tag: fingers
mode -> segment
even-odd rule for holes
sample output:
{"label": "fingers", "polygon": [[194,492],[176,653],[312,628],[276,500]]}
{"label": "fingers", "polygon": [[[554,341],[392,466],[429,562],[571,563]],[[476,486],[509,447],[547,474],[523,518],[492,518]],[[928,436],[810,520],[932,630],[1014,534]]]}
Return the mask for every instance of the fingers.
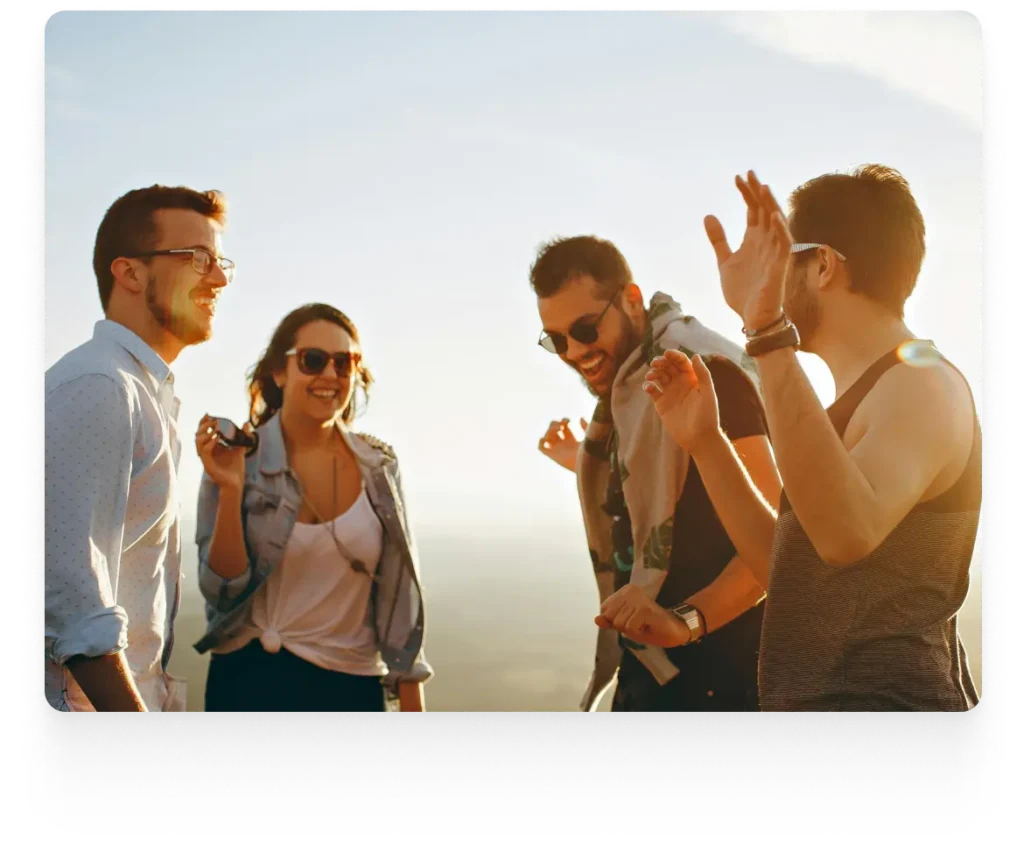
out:
{"label": "fingers", "polygon": [[651,362],[652,366],[664,371],[674,376],[679,373],[688,374],[692,371],[692,363],[686,354],[679,350],[673,349],[668,349],[660,356],[656,358]]}
{"label": "fingers", "polygon": [[715,252],[718,264],[721,265],[733,254],[727,241],[723,227],[716,217],[712,215],[708,215],[704,220],[704,226],[710,242]]}
{"label": "fingers", "polygon": [[741,194],[747,207],[747,226],[755,226],[758,222],[758,218],[759,204],[755,193],[743,178],[738,175],[735,178],[735,183]]}
{"label": "fingers", "polygon": [[[652,360],[651,365],[652,371],[660,374],[664,381],[661,385],[662,390],[678,381],[682,383],[684,390],[699,387],[698,379],[693,368],[693,364],[687,356],[679,350],[668,350],[661,356]],[[661,381],[659,378],[652,381]]]}
{"label": "fingers", "polygon": [[658,380],[649,378],[650,373],[641,386],[643,391],[646,393],[656,402],[663,396],[665,384]]}
{"label": "fingers", "polygon": [[[541,451],[546,452],[557,446],[568,442],[575,443],[578,441],[569,426],[570,422],[568,418],[564,418],[559,421],[552,421],[544,435],[540,440],[538,447]],[[583,421],[584,431],[587,423]]]}
{"label": "fingers", "polygon": [[213,463],[216,449],[219,443],[218,437],[211,435],[197,439],[196,447],[197,453],[203,463],[205,468],[209,469],[210,464]]}
{"label": "fingers", "polygon": [[781,211],[777,211],[772,214],[771,228],[774,237],[781,247],[788,255],[793,244],[793,239],[789,229],[787,219]]}
{"label": "fingers", "polygon": [[620,608],[611,621],[614,628],[620,631],[625,631],[634,615],[638,610],[637,606],[630,604],[625,604]]}
{"label": "fingers", "polygon": [[767,209],[770,213],[777,212],[782,213],[783,211],[773,194],[768,185],[762,185],[760,191],[761,205]]}
{"label": "fingers", "polygon": [[714,392],[714,387],[711,375],[702,357],[698,353],[694,358],[692,365],[694,374],[699,387]]}

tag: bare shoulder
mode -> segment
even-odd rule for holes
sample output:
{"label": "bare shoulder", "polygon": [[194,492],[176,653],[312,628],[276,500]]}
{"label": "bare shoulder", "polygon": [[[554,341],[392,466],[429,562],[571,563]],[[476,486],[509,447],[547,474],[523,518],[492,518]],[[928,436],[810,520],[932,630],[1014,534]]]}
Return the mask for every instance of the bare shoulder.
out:
{"label": "bare shoulder", "polygon": [[970,445],[973,439],[974,409],[970,387],[962,375],[933,349],[922,358],[902,361],[884,373],[855,412],[849,426],[850,434],[862,434],[875,426],[900,435],[911,433],[922,441],[930,437],[943,440],[946,446],[957,448]]}

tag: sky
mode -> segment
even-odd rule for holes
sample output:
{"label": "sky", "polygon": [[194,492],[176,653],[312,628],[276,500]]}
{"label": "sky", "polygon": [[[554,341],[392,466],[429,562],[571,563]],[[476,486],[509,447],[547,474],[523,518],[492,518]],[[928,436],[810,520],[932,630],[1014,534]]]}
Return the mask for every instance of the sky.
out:
{"label": "sky", "polygon": [[[879,160],[905,172],[926,218],[929,252],[907,315],[914,333],[932,338],[969,376],[980,399],[980,76],[978,24],[966,14],[434,13],[64,13],[51,17],[46,30],[46,365],[89,336],[100,307],[90,263],[95,231],[107,206],[123,192],[155,182],[221,189],[232,207],[223,247],[239,271],[219,305],[213,340],[185,351],[174,365],[183,427],[192,427],[204,412],[245,418],[244,380],[282,316],[304,301],[326,301],[343,309],[360,326],[366,360],[378,379],[368,411],[356,426],[391,442],[401,459],[411,509],[421,526],[437,530],[494,529],[579,539],[574,481],[535,449],[550,419],[591,415],[592,399],[568,369],[535,345],[540,326],[527,276],[537,245],[555,236],[593,232],[622,249],[645,296],[665,290],[700,320],[739,341],[739,322],[722,301],[702,216],[715,212],[738,241],[744,213],[731,177],[750,167],[782,193],[821,173]],[[816,390],[825,403],[834,395],[830,376],[814,358],[807,361]],[[181,467],[185,497],[194,497],[201,466],[187,451]],[[838,29],[851,35],[840,51],[824,35]]]}

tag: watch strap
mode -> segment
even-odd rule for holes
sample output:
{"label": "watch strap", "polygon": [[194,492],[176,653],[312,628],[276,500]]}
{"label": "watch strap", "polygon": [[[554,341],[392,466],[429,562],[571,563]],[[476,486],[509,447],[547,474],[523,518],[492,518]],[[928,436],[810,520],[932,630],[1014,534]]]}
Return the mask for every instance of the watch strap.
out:
{"label": "watch strap", "polygon": [[754,337],[747,341],[745,350],[749,357],[756,357],[779,349],[791,347],[798,348],[800,344],[799,334],[796,328],[790,321],[785,326],[777,331]]}

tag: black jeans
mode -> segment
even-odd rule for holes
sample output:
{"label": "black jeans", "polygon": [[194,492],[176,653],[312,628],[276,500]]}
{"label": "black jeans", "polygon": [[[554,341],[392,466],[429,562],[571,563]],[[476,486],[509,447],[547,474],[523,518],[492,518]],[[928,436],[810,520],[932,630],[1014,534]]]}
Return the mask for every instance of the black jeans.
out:
{"label": "black jeans", "polygon": [[[757,711],[759,707],[756,679],[756,651],[749,667],[723,664],[723,660],[703,658],[695,652],[690,654],[689,664],[680,665],[680,674],[664,686],[660,685],[645,667],[627,650],[623,655],[617,685],[612,704],[612,711],[706,711]],[[704,641],[690,647],[704,647]]]}
{"label": "black jeans", "polygon": [[384,688],[379,677],[354,675],[324,669],[296,656],[284,648],[272,655],[265,650],[257,638],[239,650],[228,654],[211,654],[205,696],[205,711],[284,712],[370,712],[385,710]]}

